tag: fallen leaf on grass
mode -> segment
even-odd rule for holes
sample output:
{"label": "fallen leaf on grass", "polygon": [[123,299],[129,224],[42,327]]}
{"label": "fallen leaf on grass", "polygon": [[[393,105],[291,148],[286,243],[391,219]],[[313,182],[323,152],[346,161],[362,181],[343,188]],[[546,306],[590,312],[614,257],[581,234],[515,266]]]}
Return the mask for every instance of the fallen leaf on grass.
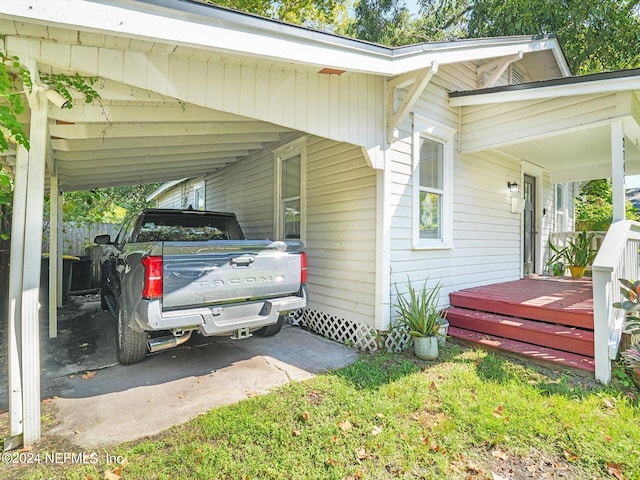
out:
{"label": "fallen leaf on grass", "polygon": [[293,429],[292,431],[292,435],[295,437],[297,437],[301,435],[301,431],[297,429]]}
{"label": "fallen leaf on grass", "polygon": [[351,429],[352,428],[352,424],[347,420],[343,421],[345,422],[338,422],[337,425],[342,431],[347,431]]}
{"label": "fallen leaf on grass", "polygon": [[359,470],[355,474],[346,476],[341,480],[359,480],[362,478],[363,474],[363,472]]}
{"label": "fallen leaf on grass", "polygon": [[246,394],[248,398],[252,398],[257,396],[258,394],[257,392],[253,391],[246,391]]}
{"label": "fallen leaf on grass", "polygon": [[376,435],[380,434],[382,431],[382,427],[380,426],[374,426],[371,431],[371,435],[375,436]]}
{"label": "fallen leaf on grass", "polygon": [[300,416],[301,420],[305,421],[309,421],[310,417],[310,415],[308,411],[304,411]]}
{"label": "fallen leaf on grass", "polygon": [[334,466],[337,465],[337,461],[335,459],[331,458],[329,458],[328,460],[327,458],[326,464],[330,466]]}
{"label": "fallen leaf on grass", "polygon": [[575,462],[578,461],[578,456],[569,451],[565,449],[563,452],[564,455],[567,460],[571,462]]}
{"label": "fallen leaf on grass", "polygon": [[617,464],[609,463],[607,465],[608,472],[617,479],[619,480],[623,480],[625,478],[621,468],[621,464]]}
{"label": "fallen leaf on grass", "polygon": [[603,402],[607,408],[612,409],[616,408],[612,401],[606,398],[603,401]]}
{"label": "fallen leaf on grass", "polygon": [[122,467],[118,467],[113,470],[106,470],[105,472],[104,479],[107,480],[121,480],[122,476]]}
{"label": "fallen leaf on grass", "polygon": [[356,448],[356,453],[358,460],[361,460],[370,458],[370,456],[366,451],[364,448],[358,448],[357,450]]}
{"label": "fallen leaf on grass", "polygon": [[501,418],[504,410],[504,408],[503,406],[499,406],[494,409],[493,416],[497,418]]}
{"label": "fallen leaf on grass", "polygon": [[81,376],[82,380],[87,380],[92,379],[96,376],[96,372],[94,371],[87,371]]}
{"label": "fallen leaf on grass", "polygon": [[612,442],[612,438],[610,436],[606,435],[605,434],[604,440],[609,443]]}
{"label": "fallen leaf on grass", "polygon": [[498,449],[491,452],[491,453],[494,458],[500,459],[505,461],[508,460],[509,457],[508,457],[507,453],[500,449]]}
{"label": "fallen leaf on grass", "polygon": [[435,381],[432,381],[429,386],[430,390],[437,391],[438,389],[437,385],[436,385]]}

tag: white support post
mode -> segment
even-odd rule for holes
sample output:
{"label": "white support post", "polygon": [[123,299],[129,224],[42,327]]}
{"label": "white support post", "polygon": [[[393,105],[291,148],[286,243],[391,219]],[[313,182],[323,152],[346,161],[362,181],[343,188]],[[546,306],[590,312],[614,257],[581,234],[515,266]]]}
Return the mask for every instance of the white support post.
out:
{"label": "white support post", "polygon": [[57,248],[58,253],[57,260],[56,297],[57,307],[61,307],[63,299],[63,224],[64,220],[63,211],[64,196],[62,191],[58,191],[58,198],[57,202],[58,212],[57,219],[58,217],[58,228],[57,239],[58,243]]}
{"label": "white support post", "polygon": [[608,384],[611,380],[611,361],[609,355],[609,309],[614,300],[610,298],[611,286],[614,281],[612,268],[603,268],[594,266],[592,287],[593,291],[594,319],[594,346],[595,376],[596,380],[604,384]]}
{"label": "white support post", "polygon": [[58,257],[60,253],[58,250],[58,202],[59,198],[58,191],[58,178],[55,174],[50,177],[50,214],[49,237],[49,283],[48,287],[49,338],[53,338],[57,337],[57,309],[58,305],[57,301],[58,267]]}
{"label": "white support post", "polygon": [[18,146],[16,158],[15,175],[15,183],[13,199],[10,265],[8,336],[8,380],[10,423],[9,438],[5,439],[5,449],[12,449],[22,444],[23,420],[21,364],[22,340],[22,294],[23,274],[22,261],[24,257],[24,246],[27,187],[28,157],[28,151],[22,146]]}
{"label": "white support post", "polygon": [[625,205],[626,201],[625,192],[625,164],[624,141],[624,128],[622,119],[616,119],[611,122],[611,141],[612,175],[613,211],[613,221],[614,223],[625,219]]}
{"label": "white support post", "polygon": [[[22,369],[23,403],[23,445],[31,445],[40,440],[40,353],[39,294],[41,263],[45,165],[47,130],[47,101],[43,90],[35,88],[31,96],[36,97],[30,99],[31,113],[29,162],[27,188],[25,233],[23,267],[22,316]],[[30,69],[33,75],[37,68],[34,64]]]}
{"label": "white support post", "polygon": [[[391,206],[388,197],[391,187],[391,181],[389,173],[386,167],[376,171],[377,186],[376,221],[376,256],[375,277],[376,281],[375,296],[375,328],[379,331],[389,330],[391,318],[391,270],[390,251],[391,235],[390,214]],[[385,164],[387,161],[388,150],[385,154]]]}

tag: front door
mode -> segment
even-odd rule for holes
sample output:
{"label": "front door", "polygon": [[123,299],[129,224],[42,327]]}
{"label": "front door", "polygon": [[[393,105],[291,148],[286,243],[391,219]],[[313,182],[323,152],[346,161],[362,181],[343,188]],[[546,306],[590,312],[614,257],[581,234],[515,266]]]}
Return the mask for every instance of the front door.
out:
{"label": "front door", "polygon": [[529,275],[535,273],[536,249],[536,178],[528,175],[524,175],[524,182],[523,195],[525,204],[524,207],[524,226],[523,239],[524,243],[523,254],[523,275]]}

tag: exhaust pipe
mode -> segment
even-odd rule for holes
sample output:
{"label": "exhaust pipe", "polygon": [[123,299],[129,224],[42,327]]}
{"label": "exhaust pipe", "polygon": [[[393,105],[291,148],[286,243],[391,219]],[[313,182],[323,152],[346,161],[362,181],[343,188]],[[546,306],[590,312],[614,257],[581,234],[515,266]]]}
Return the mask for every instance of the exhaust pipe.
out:
{"label": "exhaust pipe", "polygon": [[149,351],[153,353],[176,347],[184,343],[190,339],[192,331],[188,331],[179,336],[174,335],[168,336],[149,339],[147,343]]}

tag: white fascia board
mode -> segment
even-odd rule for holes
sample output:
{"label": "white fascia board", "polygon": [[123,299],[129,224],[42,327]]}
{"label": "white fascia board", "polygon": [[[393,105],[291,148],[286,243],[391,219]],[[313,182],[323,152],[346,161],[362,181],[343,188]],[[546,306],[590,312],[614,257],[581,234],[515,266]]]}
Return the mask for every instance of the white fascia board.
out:
{"label": "white fascia board", "polygon": [[640,90],[640,73],[639,75],[620,78],[614,78],[571,83],[541,87],[535,87],[501,91],[490,93],[471,93],[467,96],[461,96],[450,98],[449,104],[453,107],[484,105],[510,102],[536,100],[583,95],[612,93],[633,90]]}
{"label": "white fascia board", "polygon": [[309,30],[306,36],[301,34],[302,28],[252,17],[236,14],[238,21],[234,23],[229,12],[224,11],[225,19],[151,5],[153,4],[128,0],[113,0],[108,4],[82,0],[32,0],[25,2],[15,0],[0,2],[0,16],[18,21],[140,39],[228,53],[386,76],[392,76],[424,68],[436,61],[439,65],[513,55],[521,51],[525,53],[552,49],[557,58],[563,57],[556,38],[507,37],[492,39],[474,39],[413,46],[394,49]]}

